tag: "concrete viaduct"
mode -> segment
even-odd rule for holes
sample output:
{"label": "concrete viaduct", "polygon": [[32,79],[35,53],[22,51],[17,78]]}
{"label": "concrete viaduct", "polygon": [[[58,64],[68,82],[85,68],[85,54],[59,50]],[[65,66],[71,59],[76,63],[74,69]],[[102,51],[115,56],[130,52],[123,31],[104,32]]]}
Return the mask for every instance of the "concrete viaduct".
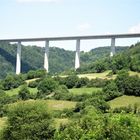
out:
{"label": "concrete viaduct", "polygon": [[45,68],[48,73],[49,67],[48,59],[49,53],[49,42],[51,41],[55,41],[72,40],[76,40],[76,46],[75,63],[75,69],[79,68],[80,66],[80,41],[83,40],[100,39],[111,39],[111,47],[110,56],[112,57],[115,53],[115,40],[119,38],[135,38],[140,37],[140,33],[134,34],[119,34],[101,35],[85,36],[78,36],[62,37],[55,37],[39,38],[29,38],[13,39],[0,39],[0,42],[7,42],[11,43],[12,42],[16,42],[18,43],[17,47],[16,70],[16,74],[20,74],[21,70],[21,42],[25,42],[40,41],[45,41],[45,46],[44,63],[44,70]]}

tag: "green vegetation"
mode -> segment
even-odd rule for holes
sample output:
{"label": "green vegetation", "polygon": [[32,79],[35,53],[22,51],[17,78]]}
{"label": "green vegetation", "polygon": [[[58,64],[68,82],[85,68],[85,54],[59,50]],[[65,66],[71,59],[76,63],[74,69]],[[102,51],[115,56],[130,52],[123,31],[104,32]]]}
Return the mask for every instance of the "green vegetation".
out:
{"label": "green vegetation", "polygon": [[12,105],[9,109],[8,116],[8,122],[7,126],[4,130],[3,137],[3,139],[39,139],[50,139],[53,137],[54,131],[55,130],[51,125],[51,119],[50,115],[46,106],[45,107],[43,102],[21,102],[17,104],[19,105],[13,106]]}
{"label": "green vegetation", "polygon": [[110,105],[112,109],[122,107],[126,107],[130,105],[131,105],[133,108],[136,103],[138,107],[140,110],[140,97],[132,96],[123,95],[123,96],[116,98],[110,101],[109,102]]}
{"label": "green vegetation", "polygon": [[[67,73],[71,73],[72,69],[74,69],[74,65],[75,53],[74,51],[66,51],[66,50],[54,47],[50,47],[49,50],[49,71],[54,74],[62,72],[67,71]],[[22,69],[22,73],[28,72],[30,70],[34,70],[43,69],[44,55],[44,48],[39,47],[35,46],[24,46],[22,45]],[[0,63],[1,61],[0,68],[0,79],[5,77],[8,73],[15,73],[16,59],[16,54],[17,44],[0,43]],[[81,64],[90,63],[97,60],[101,57],[104,58],[104,57],[108,57],[110,52],[110,47],[99,47],[101,48],[96,48],[88,52],[81,52]],[[127,49],[127,47],[118,47],[117,49],[117,53],[123,51]]]}
{"label": "green vegetation", "polygon": [[[123,69],[127,69],[133,71],[140,72],[140,51],[139,53],[140,47],[140,43],[136,43],[138,44],[133,45],[128,49],[125,51],[121,53],[116,54],[116,55],[111,58],[107,57],[107,58],[100,59],[89,64],[84,65],[77,70],[78,73],[99,73],[103,72],[107,70],[112,70],[112,74],[116,74],[117,72],[118,71]],[[111,76],[111,73],[110,74]]]}
{"label": "green vegetation", "polygon": [[55,100],[48,100],[46,101],[48,108],[50,108],[52,110],[58,110],[71,109],[75,107],[76,103],[76,102],[69,101]]}
{"label": "green vegetation", "polygon": [[[5,91],[8,96],[10,96],[17,95],[20,89],[20,87],[12,89],[11,90],[7,90]],[[30,94],[36,94],[38,90],[36,89],[38,88],[32,88],[28,87],[28,89],[30,92]]]}
{"label": "green vegetation", "polygon": [[85,77],[89,79],[94,79],[98,78],[105,79],[111,79],[109,78],[113,79],[117,76],[115,75],[110,75],[112,76],[107,75],[112,71],[108,70],[110,71],[106,71],[101,73],[96,73],[82,74],[78,74],[78,77],[81,78]]}
{"label": "green vegetation", "polygon": [[0,118],[0,132],[3,130],[6,125],[7,117],[2,117],[4,118]]}
{"label": "green vegetation", "polygon": [[54,125],[56,129],[59,129],[61,125],[65,125],[69,123],[69,122],[68,118],[60,118],[62,119],[58,118],[55,118],[54,121]]}
{"label": "green vegetation", "polygon": [[[84,67],[84,63],[82,64],[84,69],[82,68],[75,72],[70,70],[62,74],[69,74],[63,77],[55,75],[51,75],[44,70],[30,71],[27,73],[18,75],[8,74],[5,78],[0,81],[0,140],[20,140],[24,139],[33,140],[85,140],[140,140],[140,91],[139,62],[139,49],[140,44],[138,43],[126,51],[118,54],[111,58],[104,58],[91,63]],[[87,57],[83,58],[85,62],[92,57],[92,51],[87,53],[82,52],[82,57],[86,54]],[[125,59],[123,56],[128,55]],[[135,62],[132,62],[134,58]],[[95,73],[89,73],[91,72],[97,72]]]}
{"label": "green vegetation", "polygon": [[83,94],[91,94],[93,92],[97,92],[102,90],[103,89],[94,87],[90,88],[86,88],[82,87],[84,88],[75,88],[69,89],[70,93],[71,91],[72,93],[77,95],[78,93],[78,95]]}

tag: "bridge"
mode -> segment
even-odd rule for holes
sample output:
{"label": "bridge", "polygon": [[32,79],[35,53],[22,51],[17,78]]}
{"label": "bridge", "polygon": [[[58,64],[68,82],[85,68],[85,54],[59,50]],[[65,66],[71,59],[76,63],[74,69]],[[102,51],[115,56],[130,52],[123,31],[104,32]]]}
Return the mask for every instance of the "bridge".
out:
{"label": "bridge", "polygon": [[24,42],[42,41],[46,42],[45,43],[45,47],[44,62],[44,68],[48,73],[49,69],[49,58],[48,60],[49,52],[49,42],[51,41],[55,41],[72,40],[76,40],[76,46],[75,63],[75,69],[79,68],[80,66],[80,41],[83,40],[100,39],[111,39],[111,43],[110,48],[111,46],[110,53],[111,58],[115,53],[115,41],[116,39],[125,38],[136,38],[140,37],[140,33],[137,33],[133,34],[118,34],[102,35],[85,36],[77,36],[61,37],[54,37],[38,38],[27,38],[11,39],[0,39],[0,42],[10,42],[8,43],[16,42],[18,43],[17,47],[17,51],[16,66],[16,74],[20,74],[21,72],[21,43]]}

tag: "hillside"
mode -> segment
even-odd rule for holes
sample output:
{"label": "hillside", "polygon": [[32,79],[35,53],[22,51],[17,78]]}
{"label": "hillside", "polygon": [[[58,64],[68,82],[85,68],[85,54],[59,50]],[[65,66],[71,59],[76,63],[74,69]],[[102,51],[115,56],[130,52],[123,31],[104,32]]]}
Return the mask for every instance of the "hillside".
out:
{"label": "hillside", "polygon": [[[113,70],[111,71],[115,74],[118,70],[125,69],[127,69],[133,71],[140,72],[140,43],[136,43],[138,44],[133,45],[129,48],[122,52],[118,53],[111,58],[104,55],[102,52],[104,49],[105,48],[101,49],[100,54],[102,57],[99,58],[101,59],[95,59],[98,61],[93,61],[93,62],[82,65],[78,70],[79,73],[99,73],[103,72],[107,70]],[[99,49],[98,52],[97,54],[99,54]],[[91,50],[90,54],[92,52]],[[93,56],[95,55],[90,55]]]}
{"label": "hillside", "polygon": [[[75,51],[70,51],[55,47],[50,47],[49,52],[49,69],[51,73],[58,73],[60,72],[69,70],[74,68]],[[28,71],[31,70],[41,69],[43,68],[44,58],[44,48],[42,48],[35,46],[22,46],[22,70],[21,70],[23,73]],[[16,48],[17,48],[16,44],[0,43],[0,78],[6,77],[7,73],[13,73],[15,72],[16,60]],[[110,52],[110,47],[102,47],[98,48],[95,48],[88,52],[81,52],[81,64],[90,63],[102,58],[108,57]],[[124,50],[128,47],[117,47],[117,52],[119,52]]]}

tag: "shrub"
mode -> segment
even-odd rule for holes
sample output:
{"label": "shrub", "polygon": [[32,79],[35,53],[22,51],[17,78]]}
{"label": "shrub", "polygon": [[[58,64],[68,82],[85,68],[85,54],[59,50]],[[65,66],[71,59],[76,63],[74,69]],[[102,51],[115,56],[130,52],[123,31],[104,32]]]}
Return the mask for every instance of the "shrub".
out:
{"label": "shrub", "polygon": [[51,118],[46,106],[47,105],[43,103],[45,102],[37,102],[33,101],[31,102],[21,102],[19,103],[15,106],[11,106],[9,109],[8,118],[8,122],[7,126],[4,131],[4,135],[3,138],[13,140],[13,139],[18,140],[28,139],[29,140],[39,140],[48,139],[52,139],[54,134],[55,129],[51,126]]}
{"label": "shrub", "polygon": [[69,87],[69,89],[74,87],[78,81],[79,80],[78,76],[74,75],[71,75],[67,77],[66,77],[65,81],[66,79],[66,85],[68,89]]}
{"label": "shrub", "polygon": [[118,91],[118,88],[115,82],[114,81],[110,81],[103,89],[103,93],[105,97],[106,101],[108,101],[120,96],[123,95],[122,93]]}
{"label": "shrub", "polygon": [[29,81],[28,87],[32,88],[36,88],[37,87],[39,83],[36,81],[38,80],[30,82]]}
{"label": "shrub", "polygon": [[30,91],[28,89],[27,85],[23,85],[20,89],[18,95],[19,99],[26,100],[30,98]]}
{"label": "shrub", "polygon": [[51,93],[55,91],[58,87],[58,82],[55,81],[51,78],[46,78],[42,80],[39,84],[37,88],[38,90],[37,97],[43,97],[50,94]]}
{"label": "shrub", "polygon": [[97,79],[92,79],[88,82],[87,87],[103,87],[107,84],[108,80],[104,79],[96,78]]}
{"label": "shrub", "polygon": [[23,81],[22,76],[18,75],[20,76],[16,75],[7,75],[7,77],[2,81],[2,85],[5,90],[10,90],[8,89],[16,88],[22,84],[24,83],[24,79]]}

